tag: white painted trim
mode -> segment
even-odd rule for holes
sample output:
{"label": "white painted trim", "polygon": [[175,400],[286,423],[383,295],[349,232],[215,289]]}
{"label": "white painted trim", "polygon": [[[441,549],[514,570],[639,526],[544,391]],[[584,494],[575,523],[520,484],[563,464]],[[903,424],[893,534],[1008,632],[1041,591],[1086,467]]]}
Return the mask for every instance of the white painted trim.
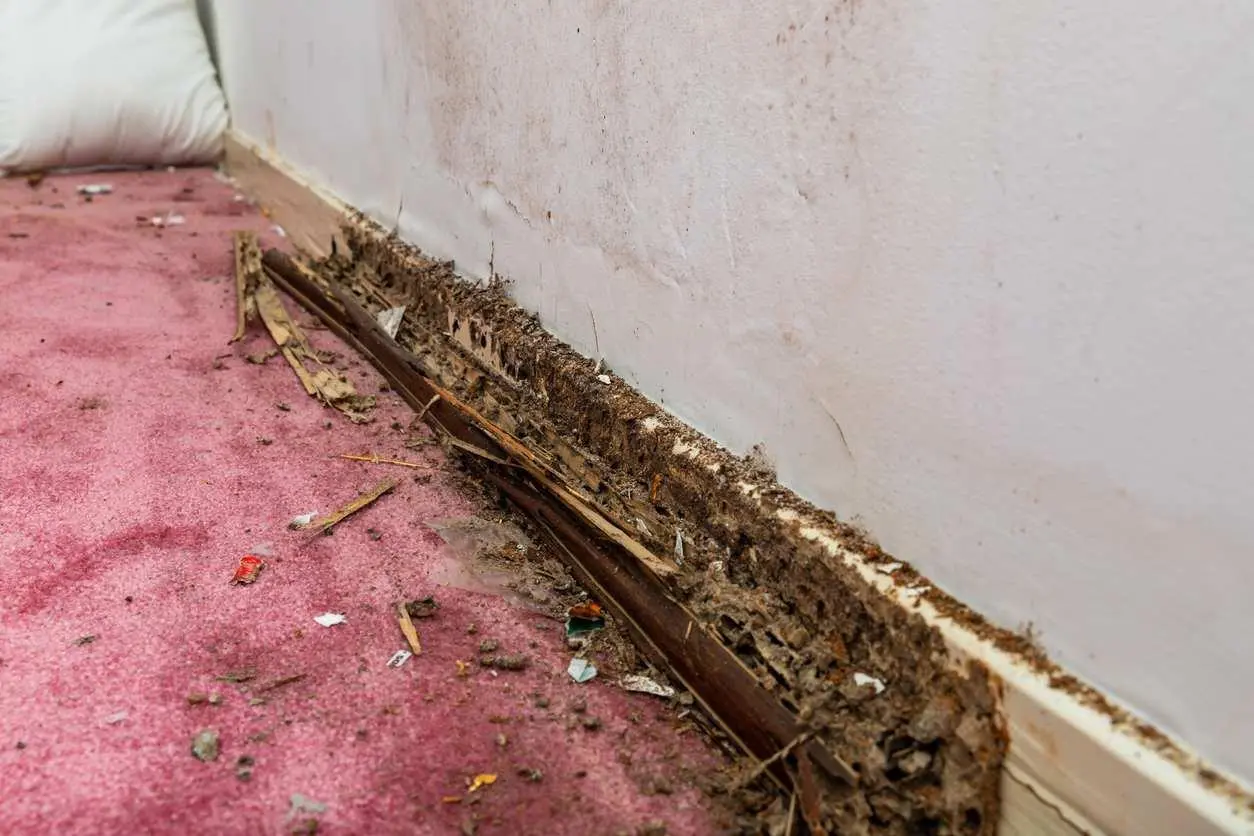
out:
{"label": "white painted trim", "polygon": [[[1190,771],[1115,726],[1111,718],[1050,685],[1047,679],[1020,660],[943,615],[930,604],[877,569],[861,555],[847,549],[820,524],[790,511],[779,511],[780,523],[797,526],[802,536],[823,546],[829,554],[855,569],[865,581],[903,606],[914,609],[941,633],[958,661],[979,660],[1002,684],[1002,709],[1011,742],[1002,782],[1001,836],[1071,836],[1078,833],[1113,836],[1209,836],[1223,834],[1254,836],[1254,793],[1246,797],[1243,810],[1235,800],[1205,787],[1192,772],[1204,764],[1174,743],[1183,760],[1193,760]],[[228,164],[244,190],[256,198],[302,247],[323,255],[347,207],[334,196],[308,182],[284,162],[260,150],[243,136],[228,135]],[[747,484],[741,486],[749,496],[761,496],[761,487]]]}

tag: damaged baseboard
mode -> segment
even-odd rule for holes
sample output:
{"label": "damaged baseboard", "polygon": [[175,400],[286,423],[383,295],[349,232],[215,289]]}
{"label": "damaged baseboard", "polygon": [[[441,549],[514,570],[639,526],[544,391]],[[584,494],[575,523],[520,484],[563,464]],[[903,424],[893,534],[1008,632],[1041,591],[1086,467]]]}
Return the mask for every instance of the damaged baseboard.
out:
{"label": "damaged baseboard", "polygon": [[[682,550],[690,561],[723,573],[787,552],[795,565],[770,567],[800,577],[810,570],[817,588],[839,576],[859,614],[817,607],[785,628],[794,631],[830,621],[884,625],[909,632],[915,622],[932,628],[918,637],[940,636],[951,666],[987,668],[995,683],[1009,747],[1001,771],[999,832],[1006,834],[1185,834],[1254,833],[1254,802],[1238,785],[1209,769],[1187,751],[1049,663],[1023,639],[996,630],[825,513],[811,507],[745,463],[659,410],[615,378],[597,378],[601,371],[542,331],[499,294],[458,283],[449,265],[432,264],[368,224],[358,225],[350,243],[339,233],[347,208],[232,137],[228,138],[228,167],[247,192],[258,198],[297,246],[315,255],[328,256],[333,235],[362,254],[377,278],[378,303],[412,304],[424,336],[461,349],[445,352],[448,374],[465,382],[476,406],[501,424],[523,404],[541,404],[565,426],[507,426],[514,435],[536,437],[590,492],[611,505],[620,519],[634,517],[640,538],[659,554]],[[865,646],[878,637],[838,635],[834,652],[867,663]],[[789,653],[790,636],[782,635],[769,647],[752,649],[759,657]],[[578,410],[558,408],[576,398]],[[420,277],[420,293],[409,282]],[[847,588],[852,577],[860,589]]]}

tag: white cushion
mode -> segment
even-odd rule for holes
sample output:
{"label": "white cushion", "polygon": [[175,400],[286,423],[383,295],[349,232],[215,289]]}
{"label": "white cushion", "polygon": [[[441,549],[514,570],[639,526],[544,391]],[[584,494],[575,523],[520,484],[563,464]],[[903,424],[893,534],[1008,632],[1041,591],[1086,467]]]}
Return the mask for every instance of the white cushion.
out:
{"label": "white cushion", "polygon": [[211,163],[220,156],[227,122],[226,104],[213,69],[193,0],[0,0],[0,173],[74,167]]}

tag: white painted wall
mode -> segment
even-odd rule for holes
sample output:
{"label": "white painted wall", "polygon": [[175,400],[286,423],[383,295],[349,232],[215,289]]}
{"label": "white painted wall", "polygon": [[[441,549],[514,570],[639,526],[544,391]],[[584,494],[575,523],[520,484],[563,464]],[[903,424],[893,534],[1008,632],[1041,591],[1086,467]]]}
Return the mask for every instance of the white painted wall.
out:
{"label": "white painted wall", "polygon": [[778,0],[747,3],[585,0],[305,2],[216,0],[219,53],[237,128],[272,147],[333,191],[474,276],[486,274],[490,259],[552,331],[592,355],[594,312],[601,352],[617,373],[735,451],[763,441],[786,485],[862,524],[885,546],[1006,627],[1032,621],[1053,656],[1247,779],[1254,779],[1254,607],[1254,336],[1254,5],[1236,0],[1129,0],[997,3],[992,0]]}

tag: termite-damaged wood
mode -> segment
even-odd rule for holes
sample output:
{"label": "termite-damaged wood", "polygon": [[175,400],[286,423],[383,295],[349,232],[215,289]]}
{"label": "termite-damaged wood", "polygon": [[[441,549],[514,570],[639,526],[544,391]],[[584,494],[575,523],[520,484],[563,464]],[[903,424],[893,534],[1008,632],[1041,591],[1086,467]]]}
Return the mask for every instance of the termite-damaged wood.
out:
{"label": "termite-damaged wood", "polygon": [[230,342],[236,342],[244,336],[248,322],[255,317],[257,311],[254,294],[262,277],[261,252],[257,235],[253,231],[235,231],[233,238],[235,271],[236,309],[237,316],[236,329]]}
{"label": "termite-damaged wood", "polygon": [[[335,277],[341,293],[371,312],[403,304],[409,307],[396,341],[420,357],[437,385],[518,440],[551,471],[545,476],[564,486],[655,555],[669,555],[679,530],[685,546],[682,566],[659,556],[669,570],[659,577],[666,591],[745,664],[764,687],[858,773],[858,786],[845,798],[826,797],[822,813],[843,834],[992,834],[997,827],[1000,768],[1006,744],[988,677],[980,665],[956,668],[939,634],[916,615],[887,598],[785,520],[785,512],[826,519],[826,531],[864,554],[881,554],[851,531],[683,425],[616,379],[609,385],[598,377],[605,370],[558,341],[509,299],[500,284],[476,285],[459,279],[449,263],[431,260],[359,216],[343,228],[349,246],[319,263],[314,281]],[[743,812],[739,833],[761,833],[783,819],[790,807],[809,809],[808,798],[772,798],[715,775]],[[887,684],[882,693],[859,683],[858,674]],[[808,761],[795,763],[797,778],[806,783]]]}
{"label": "termite-damaged wood", "polygon": [[[276,282],[370,360],[396,390],[435,431],[458,442],[455,448],[473,453],[487,478],[549,535],[574,572],[629,626],[644,650],[688,689],[711,716],[747,753],[760,760],[774,759],[770,771],[781,784],[798,792],[813,833],[825,831],[820,812],[825,802],[835,809],[859,779],[854,770],[817,741],[803,723],[760,685],[734,654],[712,636],[662,585],[657,569],[667,565],[557,481],[547,465],[516,439],[425,376],[420,361],[389,338],[372,317],[332,283],[323,284],[313,272],[275,249],[264,255],[264,264]],[[820,768],[825,781],[795,780],[797,774],[809,776],[812,765]]]}

